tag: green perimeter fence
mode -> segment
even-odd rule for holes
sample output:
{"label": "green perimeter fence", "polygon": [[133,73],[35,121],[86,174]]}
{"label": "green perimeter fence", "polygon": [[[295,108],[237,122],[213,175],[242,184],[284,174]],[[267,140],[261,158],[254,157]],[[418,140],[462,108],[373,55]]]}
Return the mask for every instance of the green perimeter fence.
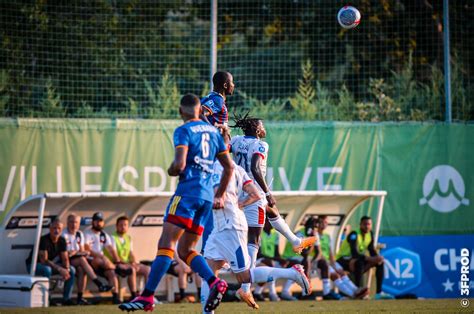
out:
{"label": "green perimeter fence", "polygon": [[[352,2],[362,13],[362,23],[354,30],[344,30],[336,23],[336,13],[346,2],[330,0],[258,0],[254,1],[214,0],[217,4],[217,69],[228,70],[234,74],[237,90],[228,103],[231,112],[251,109],[254,115],[273,120],[404,121],[445,120],[445,100],[444,49],[449,43],[450,54],[453,121],[472,121],[474,116],[474,31],[474,3],[469,0],[449,1],[450,41],[444,41],[443,0],[357,0]],[[98,118],[139,118],[164,119],[177,117],[176,105],[181,95],[190,92],[202,95],[208,93],[211,62],[211,1],[199,0],[173,1],[132,0],[12,1],[1,0],[0,8],[0,117]]]}

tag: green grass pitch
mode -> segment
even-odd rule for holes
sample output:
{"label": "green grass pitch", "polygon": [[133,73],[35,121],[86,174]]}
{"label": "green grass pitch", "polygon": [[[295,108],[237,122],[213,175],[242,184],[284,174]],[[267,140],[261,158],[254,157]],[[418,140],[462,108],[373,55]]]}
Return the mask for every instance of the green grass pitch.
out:
{"label": "green grass pitch", "polygon": [[[272,302],[259,302],[260,310],[252,310],[242,303],[223,303],[216,312],[225,314],[234,313],[312,313],[394,313],[474,313],[474,299],[471,299],[469,308],[462,308],[459,299],[439,299],[437,300],[406,300],[362,301],[320,301]],[[15,313],[22,314],[37,313],[66,314],[102,314],[123,313],[116,306],[108,305],[99,305],[101,306],[67,307],[58,307],[27,309],[0,309],[0,314],[11,314]],[[155,307],[154,313],[200,313],[200,306],[197,304],[162,304]]]}

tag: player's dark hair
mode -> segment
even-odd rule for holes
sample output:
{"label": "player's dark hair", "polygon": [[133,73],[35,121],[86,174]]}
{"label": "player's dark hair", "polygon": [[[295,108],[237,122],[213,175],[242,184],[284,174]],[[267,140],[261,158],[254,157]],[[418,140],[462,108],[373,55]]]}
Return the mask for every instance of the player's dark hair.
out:
{"label": "player's dark hair", "polygon": [[180,105],[183,107],[191,108],[196,106],[199,105],[200,105],[200,101],[198,97],[194,94],[191,93],[184,95],[181,99]]}
{"label": "player's dark hair", "polygon": [[327,215],[319,215],[318,217],[318,221],[322,221],[328,217]]}
{"label": "player's dark hair", "polygon": [[247,112],[244,116],[236,114],[234,114],[234,119],[235,125],[231,126],[233,128],[239,128],[243,131],[245,135],[253,135],[256,133],[259,122],[263,120],[262,119],[249,116],[249,112]]}
{"label": "player's dark hair", "polygon": [[308,230],[308,229],[313,227],[315,221],[315,217],[313,216],[309,216],[306,221],[305,224],[305,229]]}
{"label": "player's dark hair", "polygon": [[371,220],[371,217],[367,216],[363,216],[360,220],[360,224],[361,223],[366,220]]}
{"label": "player's dark hair", "polygon": [[122,221],[129,221],[129,218],[126,216],[121,216],[119,217],[118,217],[116,221],[116,225],[117,225]]}
{"label": "player's dark hair", "polygon": [[231,74],[228,72],[223,71],[219,71],[214,74],[212,79],[214,87],[214,88],[218,89],[222,89],[224,84],[229,81]]}
{"label": "player's dark hair", "polygon": [[58,224],[63,224],[59,217],[55,217],[57,218],[54,218],[50,224],[50,226],[52,226]]}

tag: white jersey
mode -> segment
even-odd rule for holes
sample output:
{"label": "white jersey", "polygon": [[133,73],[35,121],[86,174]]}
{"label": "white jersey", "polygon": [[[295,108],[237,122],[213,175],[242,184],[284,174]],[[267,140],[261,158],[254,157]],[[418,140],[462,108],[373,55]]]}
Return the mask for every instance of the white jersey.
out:
{"label": "white jersey", "polygon": [[104,250],[106,246],[114,246],[114,244],[111,238],[108,234],[103,231],[97,233],[89,229],[84,233],[85,237],[85,244],[88,244],[91,250],[92,251],[101,254],[103,254],[103,250]]}
{"label": "white jersey", "polygon": [[85,236],[83,232],[79,230],[76,233],[72,234],[68,232],[67,228],[63,231],[62,235],[65,239],[67,244],[67,251],[80,251],[82,247],[83,248],[85,241]]}
{"label": "white jersey", "polygon": [[[225,229],[247,230],[248,228],[246,218],[242,210],[238,206],[238,198],[242,190],[244,185],[251,183],[252,181],[243,168],[242,168],[234,163],[235,169],[226,190],[225,196],[224,209],[213,210],[214,228],[215,231],[221,231]],[[217,161],[214,164],[213,186],[216,187],[219,185],[222,175],[223,169],[222,165]]]}
{"label": "white jersey", "polygon": [[[234,161],[240,166],[245,169],[250,178],[255,181],[255,179],[251,171],[251,161],[253,156],[257,154],[262,157],[261,167],[261,171],[264,178],[265,178],[267,167],[267,160],[268,152],[269,148],[268,143],[264,142],[257,138],[252,136],[234,136],[231,140],[231,150],[233,154]],[[257,182],[256,185],[259,190],[263,195],[263,191]]]}

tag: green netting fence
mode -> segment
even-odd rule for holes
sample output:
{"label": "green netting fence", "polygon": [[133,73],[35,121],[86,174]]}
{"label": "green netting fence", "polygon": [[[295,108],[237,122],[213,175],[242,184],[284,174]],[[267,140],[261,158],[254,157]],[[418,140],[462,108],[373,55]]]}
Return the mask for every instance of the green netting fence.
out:
{"label": "green netting fence", "polygon": [[[362,13],[362,22],[355,30],[343,30],[336,22],[337,11],[346,2],[330,0],[293,0],[241,1],[219,0],[217,7],[217,68],[233,72],[236,84],[236,93],[227,101],[231,112],[251,109],[254,115],[273,120],[416,121],[445,120],[443,16],[442,0],[361,0],[352,2]],[[2,1],[0,5],[0,117],[131,118],[177,118],[177,102],[181,95],[190,92],[203,95],[209,91],[211,32],[211,1],[94,0],[50,1]],[[450,1],[452,113],[454,121],[474,121],[474,34],[474,2],[467,0]]]}

